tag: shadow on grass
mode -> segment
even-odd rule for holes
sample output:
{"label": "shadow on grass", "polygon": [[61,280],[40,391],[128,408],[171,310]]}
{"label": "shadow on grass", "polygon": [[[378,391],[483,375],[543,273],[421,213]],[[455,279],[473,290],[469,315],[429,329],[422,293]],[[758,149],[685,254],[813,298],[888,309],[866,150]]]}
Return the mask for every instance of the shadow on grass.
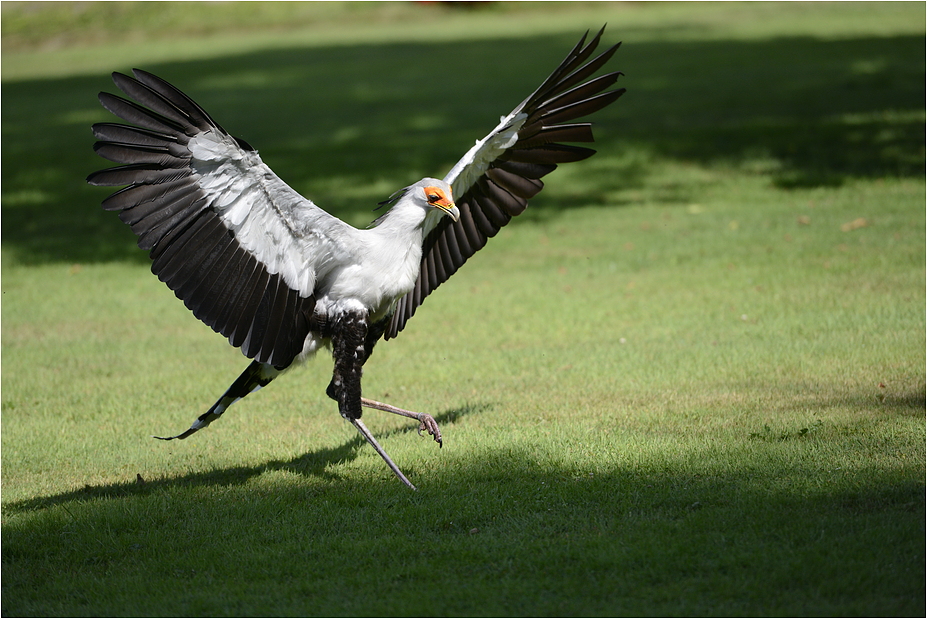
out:
{"label": "shadow on grass", "polygon": [[36,614],[57,607],[61,614],[147,614],[154,608],[163,615],[415,615],[524,616],[607,615],[730,615],[781,614],[918,616],[924,597],[923,531],[924,485],[905,471],[873,468],[854,476],[831,472],[812,458],[781,458],[783,445],[749,445],[756,458],[732,464],[731,454],[697,450],[651,463],[620,457],[596,471],[512,444],[465,456],[450,454],[447,468],[431,472],[416,494],[392,480],[343,478],[331,483],[302,484],[272,480],[243,487],[242,482],[270,469],[324,477],[326,464],[350,460],[361,446],[359,438],[335,449],[254,468],[224,470],[135,485],[111,485],[8,506],[3,541],[4,615]]}
{"label": "shadow on grass", "polygon": [[[924,598],[924,517],[923,450],[916,437],[893,443],[889,454],[882,433],[827,423],[823,427],[710,442],[692,441],[661,452],[619,434],[586,445],[575,436],[561,442],[523,442],[512,438],[466,450],[446,450],[425,467],[403,466],[420,488],[414,493],[398,483],[378,460],[379,473],[333,475],[331,466],[354,461],[367,447],[360,437],[290,459],[129,483],[106,484],[3,505],[3,616],[216,616],[389,616],[393,615],[502,616],[745,615],[920,616]],[[860,413],[857,420],[924,415],[924,390],[918,389],[876,401],[871,397],[820,397],[812,409],[842,408]],[[491,409],[493,404],[476,404],[438,414],[442,426]],[[409,424],[378,437],[415,432]]]}
{"label": "shadow on grass", "polygon": [[[359,435],[337,447],[316,450],[288,460],[271,460],[262,465],[196,472],[181,476],[93,486],[87,485],[80,489],[51,496],[8,503],[2,509],[9,515],[37,511],[72,503],[100,499],[113,500],[125,497],[143,497],[174,489],[197,487],[229,487],[240,486],[267,472],[281,471],[343,484],[343,477],[330,472],[330,466],[353,462],[362,450],[370,448]],[[879,415],[908,417],[915,416],[922,417],[925,410],[925,393],[923,389],[882,398],[862,396],[846,397],[829,400],[814,399],[813,410],[824,411],[833,408],[861,411],[877,420]],[[484,459],[475,473],[483,482],[498,481],[508,487],[515,470],[532,484],[543,479],[575,478],[575,473],[538,468],[538,459],[509,448],[504,448]],[[773,422],[779,414],[772,414],[770,419],[775,427],[767,426],[744,435],[744,442],[812,442],[816,440],[840,441],[863,432],[867,436],[871,431],[851,428],[837,429],[820,421],[792,427],[784,427]],[[461,408],[448,410],[434,417],[442,428],[470,415],[483,413],[493,408],[491,404],[473,404]],[[380,439],[417,432],[418,426],[411,425],[375,434]],[[795,404],[803,410],[809,407],[805,404]],[[405,467],[413,471],[414,464]]]}
{"label": "shadow on grass", "polygon": [[[548,177],[560,189],[555,203],[540,194],[523,218],[545,218],[572,206],[621,204],[635,201],[625,193],[648,185],[652,168],[662,159],[733,168],[765,176],[782,188],[841,185],[848,177],[924,176],[923,37],[909,36],[832,40],[798,37],[753,41],[636,43],[618,27],[611,27],[606,41],[626,39],[611,65],[627,74],[621,81],[629,94],[596,116],[599,156],[576,165],[576,176]],[[205,60],[146,65],[193,96],[227,129],[258,147],[264,159],[284,180],[337,216],[361,227],[374,218],[371,208],[398,187],[427,175],[441,175],[506,112],[533,90],[575,42],[572,36],[547,36],[515,40],[285,49]],[[107,193],[83,184],[87,174],[107,164],[92,153],[91,123],[113,120],[95,101],[98,90],[115,91],[107,76],[4,82],[2,106],[3,245],[20,263],[127,261],[147,262],[128,229],[98,206]],[[694,188],[662,181],[650,191],[656,199],[682,204],[698,199]],[[436,98],[427,86],[429,76],[445,73],[454,66],[453,90]]]}
{"label": "shadow on grass", "polygon": [[[71,502],[102,498],[112,498],[149,495],[170,488],[204,486],[231,486],[240,485],[255,477],[270,471],[282,471],[329,480],[339,479],[328,470],[333,465],[343,464],[355,460],[360,450],[369,448],[364,438],[358,435],[338,447],[316,450],[289,460],[274,460],[254,467],[237,467],[193,473],[177,477],[158,479],[138,479],[134,482],[105,484],[97,486],[86,485],[81,489],[49,497],[43,497],[5,505],[4,510],[11,514],[43,509]],[[434,416],[440,427],[451,424],[468,415],[481,413],[492,408],[489,404],[478,404],[450,410]],[[374,434],[380,440],[396,435],[417,432],[418,426],[410,426]]]}

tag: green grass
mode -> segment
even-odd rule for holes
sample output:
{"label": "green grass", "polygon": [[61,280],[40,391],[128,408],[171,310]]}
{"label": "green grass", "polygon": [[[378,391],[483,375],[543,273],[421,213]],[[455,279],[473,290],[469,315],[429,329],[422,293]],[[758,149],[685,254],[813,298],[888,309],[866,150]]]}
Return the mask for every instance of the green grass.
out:
{"label": "green grass", "polygon": [[[925,351],[924,6],[920,4],[507,5],[465,11],[438,6],[238,5],[207,28],[202,5],[4,5],[2,131],[2,612],[3,616],[374,615],[775,615],[924,616]],[[556,171],[531,207],[425,303],[398,340],[380,344],[366,369],[365,395],[436,414],[447,440],[441,451],[403,419],[370,411],[364,419],[420,491],[402,486],[323,395],[332,368],[325,354],[237,405],[219,423],[181,443],[157,443],[148,435],[182,430],[227,387],[247,361],[189,313],[151,273],[129,230],[97,205],[106,194],[82,181],[105,162],[92,155],[89,125],[107,118],[94,99],[110,72],[142,65],[189,92],[229,130],[253,143],[281,177],[347,221],[363,226],[376,202],[406,182],[441,173],[545,77],[582,31],[608,21],[607,39],[625,41],[614,62],[629,93],[597,117],[598,156]]]}

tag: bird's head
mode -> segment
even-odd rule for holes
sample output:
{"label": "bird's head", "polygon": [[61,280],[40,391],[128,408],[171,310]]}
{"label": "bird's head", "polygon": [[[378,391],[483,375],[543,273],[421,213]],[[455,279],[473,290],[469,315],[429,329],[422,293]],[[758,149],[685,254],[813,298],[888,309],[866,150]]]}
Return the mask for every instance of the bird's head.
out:
{"label": "bird's head", "polygon": [[426,178],[397,192],[387,200],[380,203],[380,207],[390,206],[389,211],[373,222],[372,227],[380,227],[388,223],[401,228],[424,228],[426,235],[444,215],[455,222],[459,221],[460,212],[453,199],[451,186],[445,181],[433,178]]}
{"label": "bird's head", "polygon": [[412,199],[423,206],[429,213],[433,208],[455,221],[459,221],[460,213],[453,200],[452,190],[449,184],[442,180],[431,178],[426,178],[411,187]]}

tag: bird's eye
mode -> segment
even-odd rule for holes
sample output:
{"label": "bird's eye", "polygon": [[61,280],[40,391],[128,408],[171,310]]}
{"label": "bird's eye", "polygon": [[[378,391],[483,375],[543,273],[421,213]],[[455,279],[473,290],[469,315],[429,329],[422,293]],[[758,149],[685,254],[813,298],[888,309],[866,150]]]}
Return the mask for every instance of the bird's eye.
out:
{"label": "bird's eye", "polygon": [[436,202],[440,200],[440,196],[436,194],[428,194],[427,198],[430,203]]}

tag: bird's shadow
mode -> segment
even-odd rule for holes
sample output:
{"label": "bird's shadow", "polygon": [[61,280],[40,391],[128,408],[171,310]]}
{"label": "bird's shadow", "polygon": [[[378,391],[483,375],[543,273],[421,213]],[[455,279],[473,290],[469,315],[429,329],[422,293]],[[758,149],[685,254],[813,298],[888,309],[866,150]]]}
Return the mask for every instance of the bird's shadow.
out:
{"label": "bird's shadow", "polygon": [[[96,485],[86,485],[80,489],[45,497],[38,497],[5,505],[3,510],[10,513],[35,511],[73,502],[101,498],[144,496],[162,489],[180,486],[228,486],[245,484],[249,479],[270,471],[283,471],[333,480],[338,477],[329,470],[331,466],[350,462],[356,459],[367,440],[358,435],[339,446],[312,451],[288,460],[272,460],[262,464],[196,472],[180,476],[155,479],[143,479],[139,476],[133,481]],[[448,410],[434,417],[440,426],[452,424],[465,416],[483,412],[492,408],[492,404],[481,403]],[[407,434],[419,430],[415,424],[374,434],[381,439],[398,434]]]}

